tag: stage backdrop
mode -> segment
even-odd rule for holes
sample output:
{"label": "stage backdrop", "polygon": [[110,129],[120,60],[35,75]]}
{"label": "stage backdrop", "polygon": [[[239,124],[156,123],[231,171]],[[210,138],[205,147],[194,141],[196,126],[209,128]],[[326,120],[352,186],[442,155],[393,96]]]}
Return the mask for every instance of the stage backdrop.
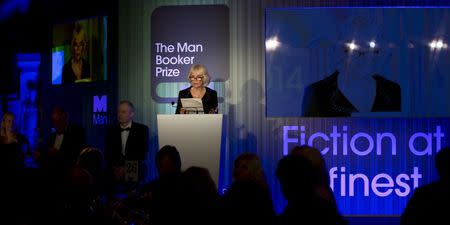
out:
{"label": "stage backdrop", "polygon": [[[346,8],[266,8],[265,26],[266,52],[266,111],[268,117],[302,117],[297,124],[283,126],[283,154],[295,145],[307,144],[320,148],[330,167],[330,183],[344,214],[382,215],[401,214],[412,191],[420,185],[432,182],[435,177],[434,159],[436,153],[441,147],[449,144],[448,138],[450,110],[449,97],[450,80],[446,75],[450,70],[449,47],[449,8],[386,7]],[[343,120],[337,117],[350,117]]]}
{"label": "stage backdrop", "polygon": [[[313,7],[382,6],[390,5],[403,6],[443,5],[443,2],[423,1],[378,1],[374,2],[360,1],[262,1],[255,0],[245,1],[232,0],[228,1],[124,1],[119,1],[119,46],[118,71],[119,99],[129,99],[139,106],[135,118],[150,126],[152,137],[150,162],[154,165],[154,155],[158,149],[156,123],[156,114],[174,114],[174,109],[170,103],[155,100],[152,88],[155,68],[151,64],[156,57],[151,53],[154,47],[152,41],[153,33],[160,29],[152,27],[152,13],[161,6],[214,4],[229,6],[229,48],[230,53],[229,78],[223,82],[215,82],[212,86],[223,100],[219,105],[219,112],[224,114],[227,135],[226,148],[221,157],[221,175],[218,186],[221,192],[231,183],[231,172],[234,159],[243,152],[254,152],[260,155],[270,187],[277,212],[281,212],[285,204],[279,185],[274,173],[279,159],[294,145],[310,142],[321,149],[326,159],[332,176],[333,186],[340,210],[346,215],[385,216],[400,215],[414,188],[436,178],[432,161],[436,152],[440,147],[448,144],[449,123],[447,117],[407,118],[395,116],[388,118],[305,118],[298,114],[287,117],[266,115],[265,28],[265,12],[266,8]],[[168,85],[155,90],[157,95],[176,99],[179,90],[188,84],[181,83],[176,85]],[[281,99],[281,106],[288,108],[295,103]],[[408,82],[399,77],[388,77],[396,83]],[[152,167],[150,179],[156,177],[156,169]],[[401,91],[402,99],[407,95]],[[326,73],[317,73],[325,77]]]}
{"label": "stage backdrop", "polygon": [[176,102],[177,99],[170,96],[165,96],[165,90],[170,88],[170,85],[176,85],[176,83],[187,86],[189,69],[196,64],[203,64],[207,67],[210,77],[212,83],[223,82],[227,80],[229,76],[229,12],[227,5],[200,5],[196,6],[163,6],[159,7],[152,12],[151,22],[152,36],[151,38],[152,48],[151,72],[152,96],[157,102]]}

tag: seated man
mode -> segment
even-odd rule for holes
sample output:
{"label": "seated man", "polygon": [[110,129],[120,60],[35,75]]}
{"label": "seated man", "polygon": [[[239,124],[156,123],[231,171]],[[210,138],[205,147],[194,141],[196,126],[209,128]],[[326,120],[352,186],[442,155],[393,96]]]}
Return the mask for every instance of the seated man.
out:
{"label": "seated man", "polygon": [[450,224],[450,218],[448,213],[450,212],[450,147],[446,147],[438,152],[435,159],[435,165],[440,178],[436,181],[422,186],[414,190],[414,192],[405,209],[401,217],[401,225],[422,224]]}

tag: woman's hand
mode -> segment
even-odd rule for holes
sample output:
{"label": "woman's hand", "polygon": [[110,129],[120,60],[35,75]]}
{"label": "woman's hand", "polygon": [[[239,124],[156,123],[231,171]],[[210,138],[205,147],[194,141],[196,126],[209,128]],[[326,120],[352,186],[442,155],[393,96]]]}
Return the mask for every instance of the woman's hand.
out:
{"label": "woman's hand", "polygon": [[218,112],[218,107],[214,107],[216,108],[213,108],[207,113],[212,114],[217,114]]}

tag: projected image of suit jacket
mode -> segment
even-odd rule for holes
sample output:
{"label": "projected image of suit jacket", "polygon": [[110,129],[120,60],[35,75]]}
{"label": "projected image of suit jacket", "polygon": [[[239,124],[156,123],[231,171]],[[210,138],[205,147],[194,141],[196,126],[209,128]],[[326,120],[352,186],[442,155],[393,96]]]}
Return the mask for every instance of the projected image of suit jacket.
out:
{"label": "projected image of suit jacket", "polygon": [[[307,117],[350,117],[351,114],[358,111],[354,106],[338,88],[338,76],[339,72],[337,70],[329,76],[306,87],[304,93],[302,104],[302,116]],[[392,81],[386,79],[380,75],[376,74],[371,76],[376,84],[376,93],[375,98],[370,112],[397,112],[401,111],[401,90],[400,85]]]}

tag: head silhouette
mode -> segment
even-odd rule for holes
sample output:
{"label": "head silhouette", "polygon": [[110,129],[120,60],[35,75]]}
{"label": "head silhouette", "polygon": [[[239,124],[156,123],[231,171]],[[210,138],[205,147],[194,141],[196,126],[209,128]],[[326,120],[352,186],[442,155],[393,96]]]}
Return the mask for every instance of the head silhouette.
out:
{"label": "head silhouette", "polygon": [[440,177],[440,180],[446,182],[446,183],[450,183],[450,147],[445,147],[438,152],[435,159],[435,163],[437,171]]}
{"label": "head silhouette", "polygon": [[165,146],[164,146],[157,152],[156,157],[156,164],[160,177],[168,175],[175,173],[181,172],[181,158],[179,153],[175,146],[167,145]]}
{"label": "head silhouette", "polygon": [[291,155],[296,155],[304,157],[310,161],[314,169],[318,173],[320,181],[323,185],[329,185],[329,175],[327,167],[324,159],[320,151],[317,149],[313,147],[307,145],[303,145],[301,146],[297,146],[292,149],[289,153]]}
{"label": "head silhouette", "polygon": [[302,155],[288,155],[281,159],[278,164],[276,171],[276,175],[280,182],[282,192],[285,198],[289,201],[296,201],[305,198],[309,196],[313,196],[316,190],[321,184],[320,177],[318,171],[314,167],[312,163],[309,159]]}

